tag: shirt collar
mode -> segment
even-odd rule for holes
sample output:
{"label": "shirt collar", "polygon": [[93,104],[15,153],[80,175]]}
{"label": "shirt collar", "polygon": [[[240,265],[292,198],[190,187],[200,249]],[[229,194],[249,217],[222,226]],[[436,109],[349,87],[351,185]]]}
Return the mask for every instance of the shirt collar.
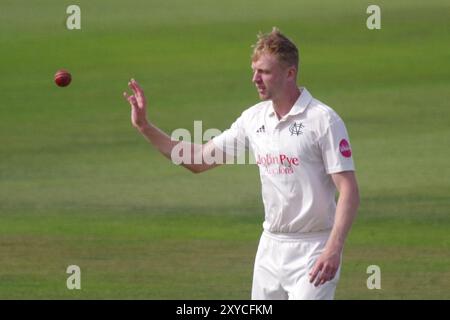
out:
{"label": "shirt collar", "polygon": [[[300,95],[294,104],[289,112],[283,118],[301,113],[305,110],[311,101],[312,97],[308,90],[304,87],[300,87],[301,94]],[[276,114],[274,109],[273,108],[273,103],[271,103],[270,107],[269,116],[275,116]]]}

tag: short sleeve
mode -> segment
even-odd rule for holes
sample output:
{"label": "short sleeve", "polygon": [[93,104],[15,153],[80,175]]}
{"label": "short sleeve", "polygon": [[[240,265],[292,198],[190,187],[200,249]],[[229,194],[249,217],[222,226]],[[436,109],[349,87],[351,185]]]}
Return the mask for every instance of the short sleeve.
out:
{"label": "short sleeve", "polygon": [[249,149],[249,144],[244,125],[244,117],[242,114],[231,126],[231,127],[212,139],[215,146],[220,149],[228,155],[235,157],[241,155],[246,152],[245,151]]}
{"label": "short sleeve", "polygon": [[325,168],[328,174],[336,173],[346,171],[355,171],[354,165],[352,151],[347,131],[344,122],[339,118],[330,124],[324,135],[319,138],[319,143]]}

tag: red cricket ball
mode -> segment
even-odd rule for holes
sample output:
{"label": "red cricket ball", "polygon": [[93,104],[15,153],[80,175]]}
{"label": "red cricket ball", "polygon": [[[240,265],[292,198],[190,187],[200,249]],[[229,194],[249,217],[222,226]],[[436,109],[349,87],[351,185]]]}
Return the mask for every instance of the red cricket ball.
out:
{"label": "red cricket ball", "polygon": [[54,77],[54,80],[57,85],[61,87],[65,87],[69,85],[71,81],[71,74],[66,70],[62,69],[57,71]]}

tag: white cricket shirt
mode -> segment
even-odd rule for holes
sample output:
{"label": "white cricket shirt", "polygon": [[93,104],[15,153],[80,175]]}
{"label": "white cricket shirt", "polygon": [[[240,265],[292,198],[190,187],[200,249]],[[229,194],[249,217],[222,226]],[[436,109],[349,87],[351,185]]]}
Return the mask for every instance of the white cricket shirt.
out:
{"label": "white cricket shirt", "polygon": [[323,103],[313,98],[306,88],[300,88],[301,94],[288,114],[279,120],[273,108],[272,100],[263,101],[244,111],[229,129],[213,139],[215,146],[229,154],[235,155],[249,147],[259,167],[265,213],[264,229],[273,233],[301,233],[314,232],[332,229],[336,206],[335,195],[337,190],[329,174],[354,170],[354,166],[348,134],[344,123],[335,111]]}

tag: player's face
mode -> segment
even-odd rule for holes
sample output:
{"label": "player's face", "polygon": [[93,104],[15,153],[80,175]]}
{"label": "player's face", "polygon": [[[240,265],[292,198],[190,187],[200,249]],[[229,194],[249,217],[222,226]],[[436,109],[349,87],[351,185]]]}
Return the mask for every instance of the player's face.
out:
{"label": "player's face", "polygon": [[252,80],[256,87],[261,100],[272,100],[282,93],[287,79],[287,68],[282,65],[278,60],[276,56],[269,54],[262,54],[257,60],[252,62],[253,77]]}

